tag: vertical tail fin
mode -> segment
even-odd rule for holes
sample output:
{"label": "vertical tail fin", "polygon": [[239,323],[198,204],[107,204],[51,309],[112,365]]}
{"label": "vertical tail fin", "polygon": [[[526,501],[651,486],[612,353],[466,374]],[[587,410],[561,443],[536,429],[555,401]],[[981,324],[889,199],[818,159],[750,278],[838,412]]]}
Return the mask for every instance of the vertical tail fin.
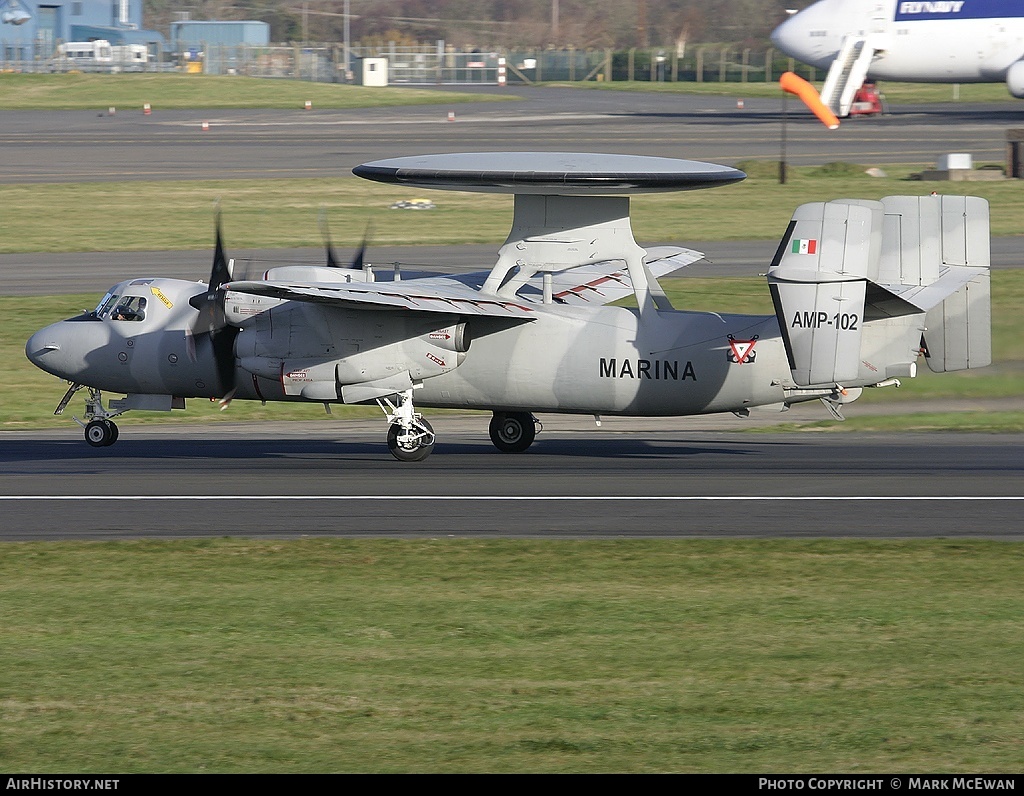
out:
{"label": "vertical tail fin", "polygon": [[868,264],[879,248],[879,236],[875,229],[877,216],[881,217],[880,208],[832,202],[802,205],[796,212],[768,273],[768,280],[795,382],[801,386],[842,383],[856,379],[860,369],[860,347],[863,324]]}

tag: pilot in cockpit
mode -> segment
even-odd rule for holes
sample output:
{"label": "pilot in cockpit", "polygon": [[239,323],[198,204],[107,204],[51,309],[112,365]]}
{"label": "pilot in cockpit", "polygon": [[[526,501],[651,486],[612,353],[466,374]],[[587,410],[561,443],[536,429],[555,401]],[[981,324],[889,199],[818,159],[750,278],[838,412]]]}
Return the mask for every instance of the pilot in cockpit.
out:
{"label": "pilot in cockpit", "polygon": [[144,320],[147,301],[146,297],[132,297],[126,296],[123,300],[113,311],[111,316],[113,320],[126,321],[140,321]]}

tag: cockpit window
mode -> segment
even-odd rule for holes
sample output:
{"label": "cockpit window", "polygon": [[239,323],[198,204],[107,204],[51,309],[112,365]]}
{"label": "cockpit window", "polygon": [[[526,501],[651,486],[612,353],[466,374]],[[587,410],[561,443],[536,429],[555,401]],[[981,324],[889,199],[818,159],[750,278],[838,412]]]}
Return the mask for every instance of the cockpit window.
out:
{"label": "cockpit window", "polygon": [[120,295],[110,292],[108,292],[99,303],[93,313],[98,317],[105,317],[116,304],[116,303]]}
{"label": "cockpit window", "polygon": [[141,321],[145,318],[147,303],[147,298],[139,296],[123,296],[116,304],[110,312],[110,317],[116,321]]}

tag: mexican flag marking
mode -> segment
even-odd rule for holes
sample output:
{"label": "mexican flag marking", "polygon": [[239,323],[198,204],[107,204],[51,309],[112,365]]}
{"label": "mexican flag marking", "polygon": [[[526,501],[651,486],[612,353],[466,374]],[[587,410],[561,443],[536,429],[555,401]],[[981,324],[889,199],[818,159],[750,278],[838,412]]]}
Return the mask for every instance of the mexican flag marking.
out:
{"label": "mexican flag marking", "polygon": [[817,247],[817,239],[794,239],[792,245],[792,253],[801,254],[815,254]]}

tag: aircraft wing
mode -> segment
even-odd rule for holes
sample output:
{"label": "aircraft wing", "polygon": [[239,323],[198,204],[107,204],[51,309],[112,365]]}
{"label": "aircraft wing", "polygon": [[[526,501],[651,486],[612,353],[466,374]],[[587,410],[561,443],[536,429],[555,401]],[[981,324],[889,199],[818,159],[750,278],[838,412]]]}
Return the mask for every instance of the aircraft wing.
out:
{"label": "aircraft wing", "polygon": [[[397,281],[330,283],[272,281],[237,281],[224,285],[227,290],[282,299],[367,309],[394,309],[465,315],[482,315],[505,318],[532,319],[543,296],[543,278],[539,275],[526,284],[515,299],[506,299],[481,293],[478,288],[486,278],[487,272],[458,275],[447,275]],[[555,301],[562,305],[599,306],[632,294],[633,290],[624,261],[610,260],[552,274],[552,293]],[[654,247],[648,250],[647,268],[656,278],[703,259],[703,253],[678,247]]]}
{"label": "aircraft wing", "polygon": [[[624,260],[610,260],[570,269],[552,275],[552,296],[555,301],[565,305],[584,306],[595,306],[607,304],[633,294],[633,288]],[[649,248],[645,261],[652,276],[660,277],[703,259],[704,253],[689,249],[665,246]],[[537,275],[520,290],[522,297],[541,301],[543,293],[543,276]]]}
{"label": "aircraft wing", "polygon": [[524,301],[503,299],[486,295],[450,280],[441,278],[399,282],[335,283],[293,283],[273,281],[239,281],[223,285],[227,291],[360,309],[387,309],[430,312],[442,314],[477,315],[528,320],[534,318],[536,310]]}

